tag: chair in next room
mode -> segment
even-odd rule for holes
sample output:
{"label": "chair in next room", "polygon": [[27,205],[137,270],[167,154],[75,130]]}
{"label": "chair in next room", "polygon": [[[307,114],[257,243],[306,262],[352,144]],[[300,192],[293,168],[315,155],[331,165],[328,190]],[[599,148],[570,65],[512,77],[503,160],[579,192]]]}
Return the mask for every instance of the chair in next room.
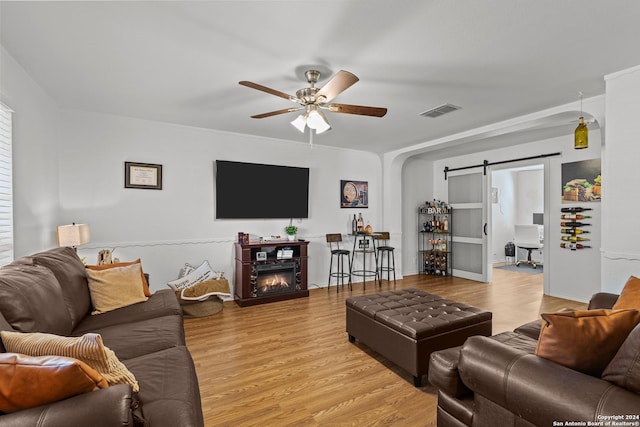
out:
{"label": "chair in next room", "polygon": [[[393,272],[394,287],[396,283],[394,247],[388,245],[388,241],[390,240],[390,232],[378,232],[373,234],[373,238],[379,241],[377,248],[378,254],[378,264],[377,268],[379,273],[379,283],[381,286],[383,272],[387,271],[387,281],[390,281],[390,272]],[[386,254],[386,266],[384,261]]]}
{"label": "chair in next room", "polygon": [[540,236],[539,227],[536,225],[515,225],[515,239],[514,243],[517,248],[521,248],[527,251],[527,260],[519,260],[516,255],[516,266],[518,266],[522,263],[530,264],[534,269],[537,268],[538,263],[532,260],[532,251],[543,249],[543,244],[540,240]]}
{"label": "chair in next room", "polygon": [[[342,241],[342,235],[339,233],[334,233],[332,234],[326,234],[326,242],[329,243],[330,253],[331,251],[330,268],[328,282],[328,290],[330,289],[332,276],[336,278],[336,292],[338,292],[338,285],[341,283],[344,289],[344,279],[348,277],[348,283],[350,290],[352,287],[351,264],[350,259],[351,251],[341,248],[340,244]],[[337,259],[337,266],[336,271],[333,271],[333,261],[335,256]],[[346,257],[348,271],[344,270],[345,264],[344,257]]]}

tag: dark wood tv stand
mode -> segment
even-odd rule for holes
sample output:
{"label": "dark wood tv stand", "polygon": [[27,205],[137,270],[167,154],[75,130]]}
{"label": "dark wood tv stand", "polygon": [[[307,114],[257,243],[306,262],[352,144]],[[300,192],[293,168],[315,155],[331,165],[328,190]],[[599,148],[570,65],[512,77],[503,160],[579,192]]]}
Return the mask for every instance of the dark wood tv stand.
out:
{"label": "dark wood tv stand", "polygon": [[[234,295],[236,303],[241,306],[247,306],[297,298],[308,297],[307,281],[308,241],[266,241],[245,244],[235,243],[235,286]],[[278,251],[284,251],[291,250],[293,255],[289,258],[278,258]],[[258,261],[258,253],[265,253],[266,259]]]}

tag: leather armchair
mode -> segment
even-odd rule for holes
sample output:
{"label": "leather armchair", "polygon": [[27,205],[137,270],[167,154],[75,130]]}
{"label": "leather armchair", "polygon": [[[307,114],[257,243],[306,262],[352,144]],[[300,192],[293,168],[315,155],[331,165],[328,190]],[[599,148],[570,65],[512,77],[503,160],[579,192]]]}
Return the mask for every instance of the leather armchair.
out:
{"label": "leather armchair", "polygon": [[[608,382],[567,368],[485,337],[470,337],[462,348],[460,354],[459,370],[462,382],[474,392],[476,401],[486,401],[484,405],[479,405],[474,415],[474,425],[512,425],[507,420],[515,422],[521,418],[536,426],[552,426],[554,421],[596,421],[603,420],[608,416],[633,415],[640,406],[640,396]],[[509,414],[497,424],[494,405],[504,408]]]}
{"label": "leather armchair", "polygon": [[593,295],[589,303],[588,309],[611,309],[615,304],[619,296],[620,295],[609,293],[601,292]]}
{"label": "leather armchair", "polygon": [[[539,320],[521,326],[512,332],[506,332],[489,337],[473,336],[460,346],[432,353],[430,360],[429,380],[438,390],[437,422],[439,427],[484,426],[550,426],[567,421],[585,422],[610,420],[614,416],[637,415],[640,404],[640,395],[602,379],[584,374],[536,356],[535,351],[541,325]],[[597,293],[590,300],[589,309],[611,308],[618,299],[618,295],[607,293]]]}

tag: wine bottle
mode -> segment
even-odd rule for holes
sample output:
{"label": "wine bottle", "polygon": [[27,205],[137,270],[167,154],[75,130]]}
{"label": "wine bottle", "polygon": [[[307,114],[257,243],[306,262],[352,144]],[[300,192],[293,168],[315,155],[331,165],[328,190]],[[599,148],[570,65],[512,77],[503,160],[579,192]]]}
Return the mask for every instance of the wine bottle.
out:
{"label": "wine bottle", "polygon": [[448,232],[449,227],[448,224],[448,217],[445,216],[444,221],[443,219],[443,224],[442,228],[444,232]]}
{"label": "wine bottle", "polygon": [[561,233],[566,234],[574,235],[579,234],[590,233],[589,231],[576,228],[563,228],[565,229],[561,229]]}
{"label": "wine bottle", "polygon": [[356,235],[357,227],[357,222],[356,215],[354,214],[351,226],[352,228],[352,235]]}
{"label": "wine bottle", "polygon": [[572,207],[564,207],[566,208],[561,208],[561,212],[573,213],[577,213],[589,210],[592,210],[592,208]]}
{"label": "wine bottle", "polygon": [[564,241],[576,242],[581,241],[588,241],[591,239],[587,238],[573,235],[571,236],[563,236],[560,238]]}
{"label": "wine bottle", "polygon": [[592,218],[592,217],[588,215],[576,214],[565,214],[561,215],[561,219],[574,220],[588,219]]}
{"label": "wine bottle", "polygon": [[579,222],[571,221],[563,221],[559,224],[563,227],[579,227],[590,226],[591,224]]}
{"label": "wine bottle", "polygon": [[356,224],[357,232],[363,232],[364,230],[364,221],[362,217],[362,214],[360,213]]}
{"label": "wine bottle", "polygon": [[574,250],[579,249],[591,248],[591,246],[581,244],[577,243],[561,243],[560,246],[562,248]]}

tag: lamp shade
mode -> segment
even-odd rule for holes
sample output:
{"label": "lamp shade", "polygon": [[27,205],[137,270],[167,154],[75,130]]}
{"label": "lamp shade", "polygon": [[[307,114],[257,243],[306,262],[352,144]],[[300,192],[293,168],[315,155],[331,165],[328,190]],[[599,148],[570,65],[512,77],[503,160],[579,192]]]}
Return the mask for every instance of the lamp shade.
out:
{"label": "lamp shade", "polygon": [[309,112],[307,120],[307,126],[313,129],[315,129],[317,134],[323,133],[331,128],[324,114],[316,109]]}
{"label": "lamp shade", "polygon": [[301,114],[294,120],[290,123],[297,129],[302,133],[304,133],[306,124],[306,120],[305,115]]}
{"label": "lamp shade", "polygon": [[88,243],[90,240],[90,230],[88,224],[76,224],[74,223],[70,225],[62,225],[57,227],[57,238],[59,247],[67,246],[70,247],[76,247]]}

